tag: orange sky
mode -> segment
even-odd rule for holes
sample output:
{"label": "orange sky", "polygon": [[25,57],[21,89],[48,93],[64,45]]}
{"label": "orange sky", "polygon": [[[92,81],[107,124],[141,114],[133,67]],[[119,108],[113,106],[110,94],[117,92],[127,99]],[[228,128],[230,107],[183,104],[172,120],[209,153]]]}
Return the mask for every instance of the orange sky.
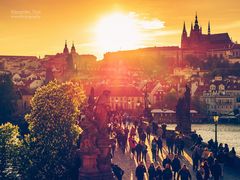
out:
{"label": "orange sky", "polygon": [[[103,17],[110,16],[114,13],[120,13],[126,15],[133,15],[135,20],[141,26],[136,26],[141,33],[141,38],[135,47],[174,45],[179,45],[183,21],[186,20],[187,30],[189,31],[191,21],[194,21],[195,12],[198,11],[199,22],[203,28],[203,32],[206,33],[208,20],[211,20],[211,33],[228,32],[234,41],[240,41],[239,31],[240,27],[240,1],[238,0],[180,0],[72,0],[70,1],[64,0],[0,0],[0,55],[36,55],[55,54],[62,51],[65,39],[69,41],[69,46],[73,40],[75,42],[78,53],[91,53],[96,55],[100,58],[106,49],[103,50],[96,41],[96,26]],[[119,47],[119,49],[124,49],[124,47]]]}

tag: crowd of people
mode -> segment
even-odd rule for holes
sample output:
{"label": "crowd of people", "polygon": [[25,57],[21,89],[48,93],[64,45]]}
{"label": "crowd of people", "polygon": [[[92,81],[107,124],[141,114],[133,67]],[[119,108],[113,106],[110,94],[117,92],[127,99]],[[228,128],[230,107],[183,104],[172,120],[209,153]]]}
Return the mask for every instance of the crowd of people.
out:
{"label": "crowd of people", "polygon": [[218,146],[218,143],[213,141],[213,139],[209,140],[207,144],[204,144],[201,135],[194,135],[197,137],[192,137],[193,141],[195,141],[195,143],[192,148],[193,152],[192,151],[193,170],[198,172],[197,174],[199,177],[200,180],[202,175],[203,179],[209,179],[210,176],[213,176],[216,180],[220,179],[221,176],[223,176],[224,164],[228,163],[230,166],[230,162],[233,166],[236,155],[236,153],[234,147],[233,147],[230,152],[228,145],[226,143],[223,147],[223,145],[221,142]]}
{"label": "crowd of people", "polygon": [[[154,128],[149,125],[144,125],[135,121],[131,123],[127,120],[121,120],[117,119],[109,125],[109,132],[112,139],[112,146],[111,150],[113,158],[117,146],[124,155],[128,150],[130,153],[130,158],[132,159],[136,158],[138,164],[135,171],[135,175],[138,180],[143,180],[146,173],[148,176],[149,180],[169,180],[176,179],[187,180],[192,179],[192,175],[198,180],[207,180],[212,177],[214,180],[218,180],[223,174],[223,167],[226,162],[230,160],[228,158],[237,155],[233,147],[230,152],[227,145],[223,146],[221,143],[216,149],[216,146],[211,139],[208,143],[208,146],[204,147],[202,141],[202,139],[200,135],[194,138],[195,143],[192,149],[192,158],[194,174],[191,174],[186,164],[183,164],[180,158],[182,156],[185,145],[184,141],[184,137],[181,133],[177,135],[174,133],[170,134],[166,133],[166,125],[161,126],[164,128]],[[124,172],[121,168],[116,165],[113,165],[114,173],[118,179],[122,179]],[[147,155],[150,151],[152,157],[151,162],[152,162],[147,168]],[[163,148],[165,144],[167,148],[164,150]],[[160,155],[163,160],[160,162]],[[153,138],[150,138],[152,134]]]}

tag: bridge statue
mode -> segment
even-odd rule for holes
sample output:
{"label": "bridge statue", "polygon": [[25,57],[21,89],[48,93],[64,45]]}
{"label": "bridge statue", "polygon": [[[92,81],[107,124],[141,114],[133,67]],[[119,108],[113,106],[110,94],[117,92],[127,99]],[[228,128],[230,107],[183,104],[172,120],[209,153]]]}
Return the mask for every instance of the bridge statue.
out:
{"label": "bridge statue", "polygon": [[177,103],[176,108],[176,119],[177,125],[176,130],[178,131],[186,134],[191,132],[191,120],[190,111],[191,95],[191,91],[188,85],[186,85],[186,89],[183,97],[180,97]]}
{"label": "bridge statue", "polygon": [[107,131],[107,124],[109,119],[108,115],[110,96],[110,91],[105,91],[101,94],[95,103],[94,94],[94,90],[92,87],[88,101],[88,105],[85,109],[85,113],[86,117],[80,124],[83,129],[82,137],[80,145],[79,154],[82,161],[82,165],[79,170],[79,180],[89,180],[87,179],[96,180],[100,179],[103,180],[112,180],[113,176],[111,168],[110,140]]}

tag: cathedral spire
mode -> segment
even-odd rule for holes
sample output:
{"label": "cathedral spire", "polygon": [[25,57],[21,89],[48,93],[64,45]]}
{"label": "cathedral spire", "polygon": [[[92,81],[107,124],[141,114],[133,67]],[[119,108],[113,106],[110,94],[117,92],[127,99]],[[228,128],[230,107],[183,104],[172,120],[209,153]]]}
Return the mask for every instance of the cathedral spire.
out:
{"label": "cathedral spire", "polygon": [[211,33],[210,24],[210,20],[208,23],[208,35],[212,34]]}
{"label": "cathedral spire", "polygon": [[196,11],[195,22],[194,29],[195,31],[199,31],[198,18],[197,13]]}
{"label": "cathedral spire", "polygon": [[183,29],[183,33],[186,33],[186,29],[185,22],[184,20]]}
{"label": "cathedral spire", "polygon": [[184,20],[183,26],[183,30],[181,40],[181,47],[184,48],[186,47],[187,43],[187,33],[185,23],[185,22]]}

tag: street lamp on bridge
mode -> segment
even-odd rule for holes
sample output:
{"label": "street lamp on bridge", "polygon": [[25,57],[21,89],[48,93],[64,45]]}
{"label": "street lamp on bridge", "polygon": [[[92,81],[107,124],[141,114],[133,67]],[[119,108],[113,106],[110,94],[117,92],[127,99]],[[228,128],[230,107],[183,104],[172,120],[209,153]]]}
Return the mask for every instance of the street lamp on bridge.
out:
{"label": "street lamp on bridge", "polygon": [[214,115],[213,118],[215,126],[215,143],[217,143],[217,128],[219,117],[218,115]]}

